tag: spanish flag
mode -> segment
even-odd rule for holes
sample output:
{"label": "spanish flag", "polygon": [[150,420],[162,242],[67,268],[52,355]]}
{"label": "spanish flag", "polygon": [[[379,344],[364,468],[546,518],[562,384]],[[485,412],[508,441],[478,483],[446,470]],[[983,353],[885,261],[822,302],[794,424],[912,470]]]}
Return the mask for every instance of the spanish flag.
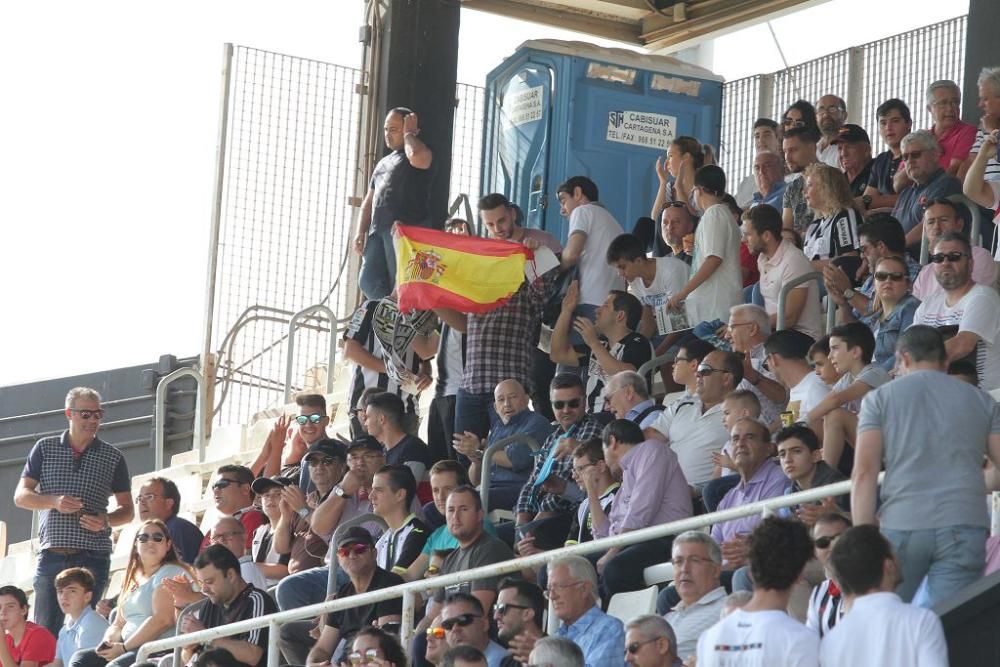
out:
{"label": "spanish flag", "polygon": [[395,236],[397,263],[397,288],[399,308],[404,312],[437,308],[448,308],[467,313],[484,313],[495,309],[507,302],[525,281],[525,264],[534,257],[532,251],[518,243],[452,234],[431,229],[397,224]]}

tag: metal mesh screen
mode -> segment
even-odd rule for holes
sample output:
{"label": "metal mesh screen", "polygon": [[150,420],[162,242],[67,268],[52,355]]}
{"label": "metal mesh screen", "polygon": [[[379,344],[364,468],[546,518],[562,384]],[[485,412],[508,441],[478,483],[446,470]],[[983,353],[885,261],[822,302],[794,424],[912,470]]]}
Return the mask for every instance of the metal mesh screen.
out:
{"label": "metal mesh screen", "polygon": [[722,100],[721,137],[719,155],[719,164],[732,182],[730,189],[734,189],[742,176],[749,172],[744,165],[751,165],[754,154],[752,135],[750,128],[757,117],[760,91],[761,77],[757,75],[726,83]]}
{"label": "metal mesh screen", "polygon": [[456,84],[456,103],[452,151],[452,165],[450,191],[452,198],[463,193],[468,195],[473,206],[480,195],[480,169],[482,146],[485,88],[467,84]]}

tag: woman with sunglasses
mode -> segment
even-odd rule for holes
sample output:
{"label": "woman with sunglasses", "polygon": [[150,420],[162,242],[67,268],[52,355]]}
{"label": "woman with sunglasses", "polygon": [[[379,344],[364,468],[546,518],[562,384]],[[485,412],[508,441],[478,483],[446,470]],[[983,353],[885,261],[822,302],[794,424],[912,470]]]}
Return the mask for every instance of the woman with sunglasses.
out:
{"label": "woman with sunglasses", "polygon": [[139,649],[144,643],[175,636],[175,611],[173,598],[166,588],[160,585],[166,578],[181,577],[193,583],[194,575],[190,568],[179,560],[166,525],[158,519],[151,519],[142,523],[136,535],[127,566],[119,598],[117,618],[109,627],[101,644],[91,650],[77,652],[72,658],[70,667],[128,667],[134,663]]}
{"label": "woman with sunglasses", "polygon": [[921,302],[911,293],[907,266],[905,260],[898,256],[891,255],[880,258],[877,262],[873,273],[875,289],[872,302],[873,315],[863,320],[872,330],[875,336],[875,348],[872,363],[880,365],[888,371],[893,369],[895,362],[895,349],[899,335],[913,323],[914,315]]}
{"label": "woman with sunglasses", "polygon": [[706,164],[715,164],[714,151],[710,145],[701,143],[692,136],[678,136],[671,144],[665,156],[656,160],[656,171],[659,182],[659,187],[653,204],[651,217],[655,220],[659,220],[667,201],[684,203],[692,214],[698,214],[692,196],[695,172]]}
{"label": "woman with sunglasses", "polygon": [[800,99],[789,106],[784,113],[782,117],[782,128],[786,131],[792,128],[807,128],[811,130],[812,140],[819,141],[821,134],[818,125],[816,109],[812,104],[805,100]]}

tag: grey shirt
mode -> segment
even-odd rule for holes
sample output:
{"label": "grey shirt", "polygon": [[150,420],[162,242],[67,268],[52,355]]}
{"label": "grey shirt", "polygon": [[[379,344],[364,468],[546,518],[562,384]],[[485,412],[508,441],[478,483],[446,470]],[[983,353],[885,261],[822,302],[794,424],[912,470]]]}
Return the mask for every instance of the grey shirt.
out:
{"label": "grey shirt", "polygon": [[982,466],[990,434],[1000,434],[1000,411],[996,402],[986,392],[938,371],[927,370],[910,373],[870,392],[863,399],[858,424],[858,433],[874,430],[881,430],[883,458],[886,474],[881,490],[880,522],[883,528],[902,530],[931,529],[962,525],[989,527]]}
{"label": "grey shirt", "polygon": [[[455,550],[446,557],[442,564],[441,573],[446,574],[468,570],[513,559],[514,555],[511,549],[501,540],[494,536],[484,532],[479,539],[467,547],[461,547]],[[458,592],[470,593],[474,590],[495,590],[500,578],[500,576],[465,582],[435,591],[434,598],[436,602],[443,603],[447,595]]]}

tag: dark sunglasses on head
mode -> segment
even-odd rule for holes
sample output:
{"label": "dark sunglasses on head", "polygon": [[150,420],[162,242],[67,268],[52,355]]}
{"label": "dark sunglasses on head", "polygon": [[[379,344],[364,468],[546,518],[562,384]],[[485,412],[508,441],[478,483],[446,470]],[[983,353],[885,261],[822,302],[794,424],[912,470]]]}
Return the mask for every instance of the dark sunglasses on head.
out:
{"label": "dark sunglasses on head", "polygon": [[912,159],[920,159],[925,151],[921,150],[917,150],[907,153],[902,153],[901,157],[903,161],[908,161]]}
{"label": "dark sunglasses on head", "polygon": [[558,410],[565,409],[563,408],[575,409],[579,408],[581,404],[581,398],[575,398],[566,401],[556,400],[551,402],[553,409]]}
{"label": "dark sunglasses on head", "polygon": [[165,541],[166,538],[164,534],[159,532],[149,534],[141,533],[136,536],[136,542],[144,544],[151,540],[157,543],[161,543]]}
{"label": "dark sunglasses on head", "polygon": [[935,253],[928,256],[929,262],[937,264],[942,263],[946,260],[952,263],[958,262],[962,258],[967,256],[968,254],[956,251],[945,253]]}
{"label": "dark sunglasses on head", "polygon": [[876,271],[873,278],[877,281],[883,281],[890,280],[896,282],[901,281],[905,278],[905,274],[901,272],[890,272]]}
{"label": "dark sunglasses on head", "polygon": [[657,637],[643,641],[635,642],[627,645],[626,648],[627,653],[634,654],[638,652],[642,646],[652,643],[660,639]]}
{"label": "dark sunglasses on head", "polygon": [[483,617],[481,615],[469,613],[465,613],[452,618],[446,619],[441,622],[441,626],[448,632],[456,626],[466,627],[473,623],[475,619]]}
{"label": "dark sunglasses on head", "polygon": [[245,482],[241,482],[237,480],[233,480],[225,478],[221,478],[212,485],[212,488],[220,490],[224,489],[233,484],[240,485],[245,484]]}
{"label": "dark sunglasses on head", "polygon": [[820,549],[825,549],[829,548],[832,544],[840,535],[840,534],[829,536],[823,536],[815,539],[814,542],[815,546]]}
{"label": "dark sunglasses on head", "polygon": [[360,543],[356,543],[347,545],[346,545],[337,549],[338,556],[346,559],[350,554],[359,555],[364,553],[369,549],[368,545]]}
{"label": "dark sunglasses on head", "polygon": [[70,408],[70,411],[78,414],[81,419],[86,420],[96,419],[99,420],[104,417],[105,413],[104,409],[92,410],[81,410]]}
{"label": "dark sunglasses on head", "polygon": [[309,415],[299,415],[295,417],[295,421],[300,425],[305,425],[308,421],[308,423],[317,424],[323,419],[323,415],[317,414],[313,414]]}
{"label": "dark sunglasses on head", "polygon": [[496,603],[493,608],[495,614],[502,616],[506,614],[510,609],[529,609],[530,607],[524,605],[520,605],[512,603]]}

